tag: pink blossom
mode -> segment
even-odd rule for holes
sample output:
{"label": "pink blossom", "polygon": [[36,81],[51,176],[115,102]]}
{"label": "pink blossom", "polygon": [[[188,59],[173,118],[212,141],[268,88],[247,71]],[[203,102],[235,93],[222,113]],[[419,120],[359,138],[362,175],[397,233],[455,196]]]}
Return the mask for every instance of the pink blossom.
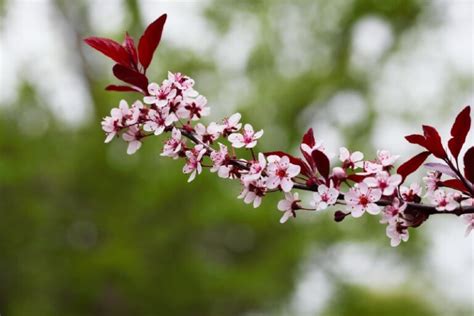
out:
{"label": "pink blossom", "polygon": [[181,90],[187,90],[191,89],[194,85],[194,80],[189,77],[184,75],[180,73],[176,73],[168,72],[168,78],[167,82],[168,82],[176,87]]}
{"label": "pink blossom", "polygon": [[176,160],[179,156],[179,154],[184,145],[181,139],[182,135],[180,130],[176,128],[173,128],[171,135],[172,137],[168,140],[165,143],[163,151],[161,155],[167,157],[171,157]]}
{"label": "pink blossom", "polygon": [[433,172],[428,172],[426,177],[423,177],[423,182],[424,180],[427,190],[427,192],[428,194],[433,192],[437,190],[439,187],[441,180],[441,173],[437,171],[431,171]]}
{"label": "pink blossom", "polygon": [[268,176],[267,185],[268,189],[276,189],[279,185],[284,192],[288,192],[292,189],[293,185],[292,178],[296,176],[300,173],[300,166],[289,163],[289,158],[286,156],[280,157],[275,155],[271,155],[267,157],[268,164],[267,169]]}
{"label": "pink blossom", "polygon": [[238,131],[241,129],[242,123],[239,123],[239,122],[241,118],[241,114],[239,113],[234,113],[234,114],[229,117],[230,118],[225,118],[223,121],[223,135],[226,136],[230,134]]}
{"label": "pink blossom", "polygon": [[263,130],[257,131],[259,132],[254,132],[253,127],[249,124],[245,124],[244,129],[242,134],[238,133],[234,133],[230,135],[229,134],[228,140],[231,142],[233,147],[237,148],[241,148],[243,147],[248,148],[252,148],[256,146],[257,142],[257,141],[263,134]]}
{"label": "pink blossom", "polygon": [[339,191],[331,186],[329,188],[325,185],[323,184],[318,186],[318,192],[313,193],[313,199],[310,203],[312,207],[313,207],[317,210],[323,210],[327,208],[328,206],[333,205],[336,203],[339,195]]}
{"label": "pink blossom", "polygon": [[404,212],[407,206],[407,204],[405,203],[401,203],[399,199],[395,198],[392,202],[392,204],[385,207],[382,214],[382,218],[380,222],[381,223],[388,223],[393,221],[397,221],[402,213]]}
{"label": "pink blossom", "polygon": [[[462,218],[467,225],[465,233],[466,238],[471,232],[474,228],[474,213],[470,213],[472,214],[466,214],[462,215]],[[471,207],[473,207],[474,205],[474,198],[470,198],[461,202],[462,206]]]}
{"label": "pink blossom", "polygon": [[266,178],[261,178],[254,181],[242,181],[244,188],[241,193],[238,197],[240,199],[244,199],[244,202],[247,204],[253,203],[253,207],[256,208],[260,206],[263,197],[266,193],[267,190],[266,185]]}
{"label": "pink blossom", "polygon": [[147,120],[143,126],[143,129],[148,132],[152,132],[156,135],[162,134],[166,127],[170,126],[173,122],[169,115],[169,107],[163,107],[156,110],[152,109],[148,110]]}
{"label": "pink blossom", "polygon": [[211,122],[207,127],[200,123],[196,124],[195,128],[196,136],[199,140],[207,144],[211,144],[212,143],[218,138],[219,138],[223,130],[223,126],[219,125],[214,122]]}
{"label": "pink blossom", "polygon": [[228,154],[228,151],[227,146],[223,145],[224,144],[219,144],[220,148],[218,151],[215,151],[211,152],[210,157],[213,163],[213,167],[209,170],[212,172],[217,172],[219,177],[224,178],[229,178],[229,174],[232,168],[232,166],[228,165],[228,162],[230,158]]}
{"label": "pink blossom", "polygon": [[397,247],[401,242],[402,241],[406,242],[409,238],[409,233],[407,227],[403,221],[399,222],[400,221],[390,221],[386,229],[386,235],[390,238],[392,247]]}
{"label": "pink blossom", "polygon": [[295,211],[301,208],[298,204],[298,202],[300,202],[298,193],[296,191],[293,195],[289,192],[285,193],[285,199],[279,201],[279,202],[277,206],[278,210],[284,212],[283,215],[280,220],[280,223],[285,223],[291,216],[296,217],[296,215]]}
{"label": "pink blossom", "polygon": [[438,189],[432,193],[431,196],[431,202],[436,208],[436,210],[441,211],[452,211],[457,208],[460,204],[455,200],[455,196],[452,192],[447,192],[441,189]]}
{"label": "pink blossom", "polygon": [[384,167],[392,166],[395,162],[400,156],[398,155],[391,155],[391,153],[389,151],[385,150],[378,150],[377,153],[377,162],[383,166]]}
{"label": "pink blossom", "polygon": [[366,174],[375,174],[382,171],[384,166],[376,162],[368,161],[364,161],[364,170]]}
{"label": "pink blossom", "polygon": [[400,193],[403,199],[404,200],[408,202],[415,202],[420,201],[422,193],[422,189],[420,185],[417,183],[413,183],[409,185],[411,186],[410,187],[402,186],[400,188]]}
{"label": "pink blossom", "polygon": [[176,95],[176,89],[173,89],[172,85],[164,82],[161,87],[155,83],[150,83],[148,86],[148,91],[150,96],[144,96],[144,102],[147,104],[154,104],[159,107],[162,107],[167,105],[169,101],[173,99]]}
{"label": "pink blossom", "polygon": [[186,151],[187,162],[183,168],[183,173],[188,174],[190,174],[188,181],[189,182],[193,181],[196,176],[196,174],[200,174],[202,171],[202,167],[201,162],[202,158],[206,151],[207,150],[203,147],[204,146],[200,144],[198,145],[197,145],[191,150]]}
{"label": "pink blossom", "polygon": [[369,177],[364,179],[364,181],[369,187],[373,188],[377,188],[381,189],[383,195],[387,196],[391,196],[394,192],[397,187],[402,181],[402,177],[398,174],[390,175],[387,171],[382,171],[377,173],[375,177]]}
{"label": "pink blossom", "polygon": [[258,160],[256,161],[252,161],[249,169],[248,173],[242,176],[242,180],[247,182],[256,180],[261,177],[262,173],[264,170],[266,166],[266,161],[265,157],[263,153],[259,153],[258,156]]}
{"label": "pink blossom", "polygon": [[344,147],[341,147],[339,151],[340,151],[339,159],[343,162],[343,168],[349,168],[353,169],[358,168],[362,168],[364,163],[363,160],[364,156],[360,151],[356,151],[352,153],[350,153],[348,149]]}
{"label": "pink blossom", "polygon": [[200,95],[195,98],[187,98],[183,101],[185,106],[181,108],[176,112],[179,117],[183,117],[194,120],[199,120],[203,116],[208,116],[210,113],[210,109],[207,105],[207,99],[203,96]]}
{"label": "pink blossom", "polygon": [[373,215],[380,213],[380,207],[375,203],[380,199],[382,195],[382,191],[378,189],[369,188],[367,184],[363,182],[357,184],[352,188],[345,194],[346,208],[347,211],[351,212],[353,217],[359,217],[363,215],[365,211]]}
{"label": "pink blossom", "polygon": [[106,136],[105,143],[109,143],[115,136],[123,127],[121,122],[122,120],[122,112],[121,110],[117,108],[113,108],[111,111],[111,116],[109,116],[105,117],[101,123],[103,131],[106,132]]}
{"label": "pink blossom", "polygon": [[128,143],[127,154],[131,155],[135,153],[141,146],[142,142],[141,144],[140,140],[142,136],[140,130],[136,125],[129,127],[127,131],[123,134],[122,135],[123,140],[124,140]]}

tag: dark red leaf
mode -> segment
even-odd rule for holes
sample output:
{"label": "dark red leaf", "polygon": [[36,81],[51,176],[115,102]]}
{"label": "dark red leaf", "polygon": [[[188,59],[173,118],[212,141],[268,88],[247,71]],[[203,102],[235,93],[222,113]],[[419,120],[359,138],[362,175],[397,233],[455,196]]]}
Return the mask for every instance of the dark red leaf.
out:
{"label": "dark red leaf", "polygon": [[443,186],[451,188],[462,192],[466,192],[467,193],[468,191],[463,182],[458,179],[450,179],[448,180],[442,181],[440,184]]}
{"label": "dark red leaf", "polygon": [[422,135],[417,134],[413,134],[411,135],[405,136],[406,140],[411,143],[413,144],[417,144],[421,146],[425,147],[425,145],[426,141],[424,136]]}
{"label": "dark red leaf", "polygon": [[458,115],[453,125],[451,130],[451,134],[452,138],[448,141],[448,146],[451,152],[455,159],[457,159],[464,143],[471,126],[470,110],[470,106],[466,106]]}
{"label": "dark red leaf", "polygon": [[138,50],[139,60],[141,64],[144,68],[146,70],[151,62],[154,53],[161,39],[163,28],[166,21],[167,15],[163,14],[159,18],[149,25],[141,37],[138,44]]}
{"label": "dark red leaf", "polygon": [[108,85],[105,89],[105,90],[110,91],[130,92],[138,92],[142,93],[141,89],[135,88],[135,87],[120,85]]}
{"label": "dark red leaf", "polygon": [[347,176],[347,179],[355,182],[358,183],[362,182],[365,178],[369,176],[370,175],[364,175],[352,174]]}
{"label": "dark red leaf", "polygon": [[303,143],[307,145],[311,148],[313,148],[315,145],[316,144],[312,128],[309,128],[307,132],[305,133],[303,137],[302,142]]}
{"label": "dark red leaf", "polygon": [[468,149],[464,156],[464,174],[467,179],[472,183],[474,184],[474,146],[472,146],[472,147]]}
{"label": "dark red leaf", "polygon": [[281,157],[286,156],[290,159],[290,163],[300,166],[302,174],[308,177],[312,176],[311,170],[307,164],[301,159],[293,156],[287,153],[280,151],[275,151],[271,152],[266,152],[263,154],[267,157],[271,155],[275,155]]}
{"label": "dark red leaf", "polygon": [[397,173],[401,175],[404,180],[406,177],[414,172],[421,166],[431,153],[427,151],[425,151],[413,157],[404,163],[397,169]]}
{"label": "dark red leaf", "polygon": [[318,150],[313,150],[311,155],[316,165],[317,169],[322,176],[327,179],[329,175],[330,167],[330,162],[328,157],[322,152]]}
{"label": "dark red leaf", "polygon": [[433,127],[427,125],[423,125],[423,129],[426,142],[425,143],[425,147],[435,156],[442,159],[447,157],[446,151],[444,150],[441,139],[437,130]]}
{"label": "dark red leaf", "polygon": [[113,72],[116,77],[121,80],[132,85],[141,89],[145,93],[146,93],[148,85],[148,80],[146,76],[131,69],[123,66],[119,64],[115,64],[113,68]]}
{"label": "dark red leaf", "polygon": [[128,67],[130,66],[129,57],[125,48],[118,43],[110,39],[95,37],[89,37],[84,39],[85,43],[107,56],[119,64]]}
{"label": "dark red leaf", "polygon": [[130,37],[128,33],[126,33],[125,38],[123,45],[125,48],[133,65],[135,70],[138,70],[137,63],[138,65],[138,58],[137,51],[133,38]]}

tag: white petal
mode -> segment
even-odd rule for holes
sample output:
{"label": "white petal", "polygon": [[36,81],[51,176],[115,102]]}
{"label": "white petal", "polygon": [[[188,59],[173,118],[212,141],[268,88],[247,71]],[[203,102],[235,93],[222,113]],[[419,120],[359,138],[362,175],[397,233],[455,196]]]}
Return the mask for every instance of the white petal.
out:
{"label": "white petal", "polygon": [[287,178],[282,178],[284,179],[281,179],[280,185],[283,191],[286,192],[290,192],[293,186],[293,181]]}
{"label": "white petal", "polygon": [[136,140],[135,140],[131,142],[130,142],[127,149],[127,154],[131,155],[135,153],[141,146],[141,142]]}
{"label": "white petal", "polygon": [[367,212],[373,215],[376,215],[380,213],[381,207],[374,203],[369,203],[367,206]]}
{"label": "white petal", "polygon": [[287,211],[287,212],[284,213],[280,220],[281,225],[282,224],[286,222],[292,215],[292,213]]}

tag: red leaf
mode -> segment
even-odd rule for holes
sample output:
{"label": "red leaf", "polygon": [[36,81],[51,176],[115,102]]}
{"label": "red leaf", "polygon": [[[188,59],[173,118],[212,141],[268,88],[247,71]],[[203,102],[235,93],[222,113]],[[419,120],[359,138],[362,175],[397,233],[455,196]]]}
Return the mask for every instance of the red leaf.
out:
{"label": "red leaf", "polygon": [[144,68],[146,70],[151,62],[154,53],[161,39],[163,28],[166,21],[167,15],[163,14],[159,18],[149,25],[141,37],[139,41],[138,47],[138,51],[139,59],[141,64]]}
{"label": "red leaf", "polygon": [[425,146],[431,153],[437,157],[442,159],[447,157],[447,155],[443,147],[441,139],[437,130],[433,127],[427,125],[423,125],[423,129],[426,142],[425,141]]}
{"label": "red leaf", "polygon": [[312,128],[309,128],[307,132],[304,135],[302,141],[302,145],[303,143],[307,145],[311,148],[313,148],[315,145],[316,144]]}
{"label": "red leaf", "polygon": [[297,165],[301,167],[301,172],[302,174],[307,176],[308,177],[312,177],[311,169],[309,167],[302,159],[293,156],[287,153],[280,151],[275,151],[271,152],[266,152],[263,154],[267,157],[271,155],[275,155],[281,157],[285,156],[289,158],[290,162],[291,163]]}
{"label": "red leaf", "polygon": [[463,192],[465,192],[467,193],[468,191],[463,182],[458,179],[450,179],[441,182],[441,185],[447,187]]}
{"label": "red leaf", "polygon": [[129,67],[130,63],[129,62],[129,57],[125,48],[118,43],[110,39],[95,37],[89,37],[84,39],[85,43],[107,56],[119,64],[124,66]]}
{"label": "red leaf", "polygon": [[108,85],[105,89],[105,90],[110,91],[130,92],[138,92],[142,93],[141,89],[135,88],[135,87],[120,85]]}
{"label": "red leaf", "polygon": [[323,177],[327,179],[329,175],[330,163],[329,158],[322,152],[318,150],[313,150],[311,155],[314,161],[319,172]]}
{"label": "red leaf", "polygon": [[121,80],[132,85],[141,89],[145,93],[147,90],[148,84],[148,80],[146,76],[131,69],[123,66],[119,64],[115,64],[113,68],[113,72],[116,77]]}
{"label": "red leaf", "polygon": [[467,151],[464,156],[464,174],[467,179],[468,180],[472,183],[474,184],[474,145],[467,150]]}
{"label": "red leaf", "polygon": [[397,173],[401,175],[404,180],[406,177],[414,172],[421,166],[431,153],[427,151],[425,151],[413,157],[404,163],[397,169]]}
{"label": "red leaf", "polygon": [[464,143],[471,126],[470,110],[470,106],[466,106],[458,115],[453,125],[451,130],[451,134],[452,138],[448,141],[448,146],[451,152],[455,159],[457,159]]}
{"label": "red leaf", "polygon": [[352,175],[348,175],[347,178],[348,179],[357,183],[358,183],[362,182],[365,178],[369,176],[370,175],[366,175],[350,174]]}
{"label": "red leaf", "polygon": [[426,141],[424,136],[422,135],[417,134],[413,134],[411,135],[405,136],[406,140],[411,143],[413,144],[417,144],[423,147],[425,147],[425,143]]}
{"label": "red leaf", "polygon": [[125,38],[123,45],[125,48],[133,65],[135,70],[138,70],[137,63],[138,65],[138,58],[137,51],[133,38],[130,37],[128,33],[126,33]]}

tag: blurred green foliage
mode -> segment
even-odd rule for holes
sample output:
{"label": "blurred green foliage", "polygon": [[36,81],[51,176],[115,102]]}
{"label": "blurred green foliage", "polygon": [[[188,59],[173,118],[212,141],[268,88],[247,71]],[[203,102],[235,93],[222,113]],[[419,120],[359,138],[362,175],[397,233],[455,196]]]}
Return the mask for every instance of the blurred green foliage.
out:
{"label": "blurred green foliage", "polygon": [[[0,313],[7,316],[48,315],[209,315],[279,315],[290,301],[302,269],[301,263],[313,252],[321,252],[339,241],[362,240],[387,245],[383,227],[371,219],[364,219],[356,225],[350,220],[340,224],[333,223],[329,212],[309,222],[309,217],[284,225],[278,224],[279,213],[274,209],[278,196],[270,196],[261,208],[254,210],[235,198],[239,192],[238,186],[205,174],[189,185],[181,171],[181,162],[160,159],[161,139],[147,141],[137,155],[130,157],[125,154],[125,145],[119,142],[104,146],[99,121],[123,95],[106,93],[103,89],[110,78],[108,72],[98,75],[82,54],[94,54],[85,49],[77,57],[91,90],[94,106],[93,118],[76,130],[65,125],[51,114],[45,101],[32,84],[24,82],[16,102],[0,108]],[[327,65],[321,65],[315,53],[312,66],[292,77],[285,76],[275,69],[281,43],[270,14],[288,3],[281,1],[217,1],[206,10],[208,21],[222,36],[226,34],[235,15],[243,13],[254,16],[259,22],[258,43],[251,53],[244,72],[254,88],[237,104],[245,119],[262,128],[276,126],[277,133],[267,132],[261,147],[281,146],[273,149],[292,150],[310,121],[299,116],[315,101],[322,101],[341,89],[351,88],[366,96],[368,78],[352,74],[348,68],[351,30],[360,17],[374,14],[384,19],[394,30],[395,44],[405,31],[415,25],[423,8],[422,1],[298,1],[297,8],[305,17],[310,33],[331,46]],[[383,294],[337,281],[337,290],[324,315],[433,315],[433,311],[417,298],[400,292]],[[159,65],[154,65],[157,81],[170,69],[176,69],[195,77],[198,90],[203,90],[212,102],[224,80],[220,80],[214,60],[164,44],[159,49]],[[96,33],[87,24],[89,9],[86,2],[56,1],[58,10],[78,38]],[[372,131],[374,115],[369,102],[366,119],[345,135],[349,146],[371,150],[368,139]],[[123,27],[138,35],[143,25],[140,8],[136,1],[125,1],[130,23]],[[421,247],[414,233],[412,242],[395,251],[416,266]],[[200,88],[199,77],[211,76],[212,82]],[[325,31],[324,24],[331,19],[337,21],[336,27]],[[125,95],[130,100],[136,96]]]}

